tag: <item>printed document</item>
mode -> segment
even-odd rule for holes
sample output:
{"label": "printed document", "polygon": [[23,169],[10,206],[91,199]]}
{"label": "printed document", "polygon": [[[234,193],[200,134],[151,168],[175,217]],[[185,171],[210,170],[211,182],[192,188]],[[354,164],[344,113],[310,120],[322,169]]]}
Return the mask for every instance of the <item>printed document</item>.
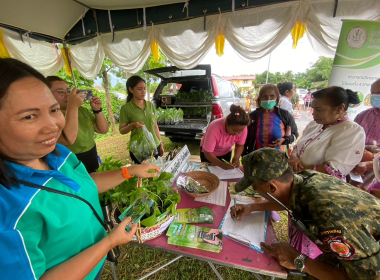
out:
{"label": "printed document", "polygon": [[213,193],[207,196],[203,197],[199,197],[195,198],[195,201],[199,201],[201,202],[213,204],[223,206],[225,206],[226,202],[227,189],[228,183],[224,181],[220,181],[218,189]]}
{"label": "printed document", "polygon": [[207,167],[209,171],[209,172],[214,174],[221,180],[237,179],[241,179],[244,175],[244,173],[238,168],[233,169],[225,170],[217,166],[209,166]]}

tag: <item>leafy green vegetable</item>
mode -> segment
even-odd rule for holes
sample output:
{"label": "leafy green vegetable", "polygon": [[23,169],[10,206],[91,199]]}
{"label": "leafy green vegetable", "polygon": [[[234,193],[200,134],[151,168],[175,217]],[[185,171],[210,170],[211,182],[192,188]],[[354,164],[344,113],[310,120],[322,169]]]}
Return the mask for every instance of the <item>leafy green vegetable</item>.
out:
{"label": "leafy green vegetable", "polygon": [[129,149],[137,159],[140,163],[147,159],[151,157],[153,152],[154,155],[157,154],[157,147],[155,141],[151,132],[144,126],[142,129],[137,129],[131,137],[129,144]]}
{"label": "leafy green vegetable", "polygon": [[[151,209],[150,213],[146,213],[142,219],[141,224],[148,227],[153,225],[165,218],[166,213],[170,213],[175,214],[176,204],[179,203],[181,198],[177,191],[171,188],[171,184],[170,180],[175,176],[173,174],[165,172],[161,172],[159,176],[152,178],[148,178],[142,179],[142,186],[137,189],[137,177],[133,177],[125,181],[117,187],[99,195],[100,199],[103,199],[115,205],[120,211],[122,214],[144,191],[155,203]],[[111,156],[103,160],[103,164],[97,171],[107,171],[120,168],[124,165],[119,161],[114,161]]]}
{"label": "leafy green vegetable", "polygon": [[141,220],[141,225],[148,227],[155,225],[157,222],[157,216],[155,215],[153,215],[145,219]]}
{"label": "leafy green vegetable", "polygon": [[176,94],[176,104],[184,103],[189,102],[210,102],[212,99],[212,92],[208,90],[200,90],[193,88],[190,92],[180,91]]}

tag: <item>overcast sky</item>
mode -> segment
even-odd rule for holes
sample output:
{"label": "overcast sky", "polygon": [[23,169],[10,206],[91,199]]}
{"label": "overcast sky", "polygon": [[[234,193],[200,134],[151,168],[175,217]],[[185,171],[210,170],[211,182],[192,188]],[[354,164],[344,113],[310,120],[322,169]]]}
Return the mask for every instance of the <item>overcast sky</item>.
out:
{"label": "overcast sky", "polygon": [[[269,69],[270,72],[285,72],[290,70],[295,73],[304,71],[317,61],[319,54],[314,51],[309,42],[306,36],[299,40],[296,50],[292,48],[292,39],[290,34],[271,54]],[[247,62],[241,59],[228,42],[226,41],[224,52],[224,56],[220,57],[216,54],[215,46],[213,46],[209,52],[201,62],[200,64],[211,64],[212,73],[222,76],[229,76],[249,74],[260,74],[268,69],[269,55],[254,62]],[[111,81],[113,87],[117,82],[117,78],[113,76]],[[101,84],[100,80],[99,79],[95,81],[96,86]]]}
{"label": "overcast sky", "polygon": [[[319,55],[312,48],[306,36],[299,41],[296,49],[292,49],[292,39],[290,34],[271,54],[269,69],[270,72],[285,72],[290,70],[295,73],[299,72],[303,72],[313,64],[318,59]],[[222,76],[230,76],[246,74],[260,74],[268,69],[269,55],[254,62],[247,62],[241,59],[236,52],[226,40],[224,55],[220,58],[216,53],[214,46],[200,64],[211,64],[213,73]]]}

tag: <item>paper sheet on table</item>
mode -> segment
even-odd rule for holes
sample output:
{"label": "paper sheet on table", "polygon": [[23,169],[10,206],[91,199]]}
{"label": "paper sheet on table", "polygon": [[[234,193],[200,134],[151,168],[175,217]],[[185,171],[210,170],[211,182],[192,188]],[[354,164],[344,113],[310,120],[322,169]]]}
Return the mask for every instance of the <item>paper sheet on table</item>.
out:
{"label": "paper sheet on table", "polygon": [[[234,240],[242,244],[261,252],[263,252],[260,247],[260,242],[265,242],[268,214],[263,211],[253,212],[249,215],[243,217],[241,221],[234,221],[231,217],[230,212],[230,208],[235,204],[232,199],[226,214],[219,228],[222,230],[225,236]],[[246,204],[238,200],[237,203],[242,204]]]}
{"label": "paper sheet on table", "polygon": [[182,173],[186,173],[194,171],[200,171],[200,169],[202,165],[202,163],[194,162],[187,162],[182,171]]}
{"label": "paper sheet on table", "polygon": [[218,189],[213,193],[209,195],[208,196],[195,198],[195,201],[198,201],[206,203],[215,204],[221,206],[225,206],[226,202],[226,198],[228,182],[220,181],[220,183]]}
{"label": "paper sheet on table", "polygon": [[209,172],[215,174],[220,180],[237,179],[241,179],[244,175],[244,173],[238,168],[233,169],[225,170],[217,166],[209,166],[207,167],[209,171]]}

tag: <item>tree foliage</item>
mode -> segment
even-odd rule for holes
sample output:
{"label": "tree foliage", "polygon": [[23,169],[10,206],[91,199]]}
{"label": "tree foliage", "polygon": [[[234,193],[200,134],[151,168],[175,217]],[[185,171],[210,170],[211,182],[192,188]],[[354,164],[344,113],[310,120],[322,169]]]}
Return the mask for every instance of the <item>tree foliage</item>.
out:
{"label": "tree foliage", "polygon": [[125,77],[125,72],[119,68],[115,66],[109,58],[105,57],[104,58],[103,63],[101,69],[98,74],[98,77],[102,79],[102,83],[105,90],[106,102],[107,107],[109,116],[109,120],[111,125],[111,130],[113,134],[117,133],[117,128],[112,106],[111,95],[110,90],[112,86],[110,83],[110,73],[114,74],[116,77],[121,78]]}
{"label": "tree foliage", "polygon": [[144,71],[152,69],[164,67],[172,65],[171,64],[171,63],[164,54],[160,51],[160,57],[157,63],[156,61],[155,61],[152,54],[150,54],[148,58],[144,64],[141,70],[136,73],[134,73],[134,75],[138,75],[146,81],[146,84],[150,86],[151,84],[159,82],[160,79],[157,77],[144,72]]}
{"label": "tree foliage", "polygon": [[126,86],[125,82],[123,83],[122,84],[119,80],[119,82],[117,82],[115,86],[112,89],[112,91],[122,93],[124,93],[125,95],[126,91]]}
{"label": "tree foliage", "polygon": [[[154,59],[152,54],[150,54],[144,65],[141,70],[134,74],[139,76],[143,78],[146,82],[146,88],[148,96],[149,97],[150,97],[151,89],[151,85],[157,83],[161,80],[157,77],[149,74],[144,72],[144,71],[152,69],[164,67],[172,65],[171,64],[171,63],[164,54],[163,54],[160,49],[160,57],[157,63]],[[155,89],[157,88],[156,86]]]}
{"label": "tree foliage", "polygon": [[[93,80],[89,80],[85,78],[75,69],[74,70],[74,75],[76,82],[78,88],[83,88],[92,87],[94,84]],[[69,86],[71,88],[75,87],[74,86],[73,82],[72,77],[66,74],[65,67],[62,67],[58,72],[56,75],[57,76],[64,80]]]}
{"label": "tree foliage", "polygon": [[[314,86],[322,87],[320,85],[326,85],[331,73],[333,60],[329,58],[321,56],[313,65],[304,72],[298,73],[294,73],[290,71],[283,73],[278,72],[274,73],[269,72],[268,79],[268,83],[277,84],[281,82],[291,82],[295,83],[298,88],[310,88]],[[260,74],[256,74],[256,79],[255,84],[265,84],[267,76],[267,71]]]}

